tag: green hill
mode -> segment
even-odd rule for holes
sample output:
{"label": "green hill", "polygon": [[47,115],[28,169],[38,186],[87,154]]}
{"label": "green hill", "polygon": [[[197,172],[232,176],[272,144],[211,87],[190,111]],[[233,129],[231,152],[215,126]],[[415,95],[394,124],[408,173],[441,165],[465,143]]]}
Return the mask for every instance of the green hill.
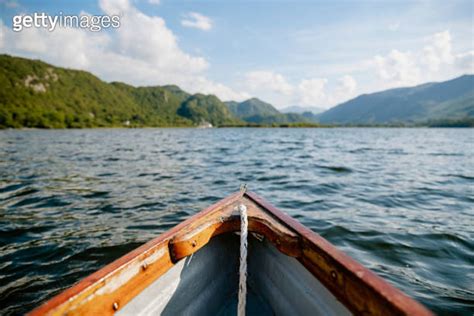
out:
{"label": "green hill", "polygon": [[135,87],[119,82],[107,83],[87,72],[55,67],[44,62],[5,55],[0,55],[0,127],[6,128],[11,127],[66,128],[132,126],[193,126],[205,121],[211,122],[215,127],[225,124],[239,124],[240,122],[216,96],[190,95],[176,86]]}
{"label": "green hill", "polygon": [[239,103],[234,101],[226,102],[226,104],[232,112],[238,117],[245,119],[246,117],[257,116],[266,116],[277,115],[281,113],[270,104],[262,101],[257,98],[253,98]]}
{"label": "green hill", "polygon": [[0,128],[13,128],[28,127],[51,128],[113,127],[126,126],[137,127],[196,126],[206,122],[216,126],[317,126],[311,123],[350,125],[386,125],[391,124],[439,126],[474,126],[474,75],[467,75],[445,82],[424,84],[415,87],[394,89],[360,96],[337,106],[323,113],[316,115],[310,112],[299,113],[281,113],[272,105],[255,98],[240,102],[223,102],[213,95],[190,94],[173,85],[145,87],[135,87],[124,83],[116,82],[108,83],[87,72],[56,67],[38,60],[33,60],[5,55],[0,56]]}
{"label": "green hill", "polygon": [[316,115],[325,111],[325,109],[317,107],[303,106],[294,105],[292,106],[288,106],[280,110],[283,113],[299,113],[297,114],[312,113]]}
{"label": "green hill", "polygon": [[189,125],[191,121],[178,115],[177,111],[181,105],[190,95],[181,90],[171,90],[166,87],[161,87],[157,86],[153,87],[135,87],[121,83],[114,82],[112,85],[131,96],[133,100],[142,110],[144,115],[146,114],[150,117],[155,119],[152,121],[146,117],[140,116],[134,119],[133,122],[141,125],[172,126]]}
{"label": "green hill", "polygon": [[51,128],[70,127],[113,126],[142,115],[142,111],[130,95],[86,72],[54,67],[43,62],[39,61],[0,55],[0,103],[0,126],[9,127],[46,127]]}
{"label": "green hill", "polygon": [[335,124],[384,124],[397,123],[412,124],[446,120],[451,121],[471,121],[474,117],[474,75],[465,75],[455,79],[438,83],[429,83],[413,87],[393,89],[371,94],[362,95],[332,108],[316,117],[319,122]]}
{"label": "green hill", "polygon": [[215,96],[211,95],[196,94],[190,97],[182,103],[177,112],[181,116],[189,119],[196,124],[208,122],[214,126],[233,125],[243,123],[235,117],[229,110],[226,105]]}
{"label": "green hill", "polygon": [[233,114],[240,119],[248,123],[259,124],[281,124],[307,122],[310,121],[301,115],[294,113],[282,113],[270,104],[255,98],[253,98],[239,103],[234,101],[226,102],[226,105]]}

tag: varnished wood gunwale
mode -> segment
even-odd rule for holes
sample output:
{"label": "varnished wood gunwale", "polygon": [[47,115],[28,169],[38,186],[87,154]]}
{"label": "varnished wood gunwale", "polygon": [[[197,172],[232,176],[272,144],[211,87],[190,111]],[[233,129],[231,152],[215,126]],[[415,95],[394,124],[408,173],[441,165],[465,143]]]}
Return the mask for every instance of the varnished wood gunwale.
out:
{"label": "varnished wood gunwale", "polygon": [[52,299],[31,312],[31,315],[63,315],[92,314],[111,315],[127,303],[181,259],[192,254],[207,244],[212,237],[225,233],[240,231],[240,218],[235,207],[241,203],[247,205],[249,218],[249,231],[264,236],[282,252],[296,258],[350,310],[356,315],[432,315],[428,310],[337,249],[326,240],[253,193],[252,192],[234,194],[202,211],[142,246],[113,262]]}
{"label": "varnished wood gunwale", "polygon": [[321,282],[352,312],[359,315],[434,315],[426,308],[406,295],[338,249],[325,239],[275,207],[254,193],[249,191],[246,196],[298,233],[301,237],[302,256],[297,259]]}
{"label": "varnished wood gunwale", "polygon": [[[77,283],[73,286],[57,295],[29,313],[31,316],[42,315],[77,315],[81,313],[72,308],[74,304],[97,291],[107,280],[115,275],[122,269],[136,260],[138,261],[140,255],[147,255],[149,252],[159,248],[164,248],[168,255],[170,264],[165,266],[157,273],[148,277],[148,280],[154,281],[172,267],[171,258],[169,255],[168,243],[169,239],[188,225],[225,206],[228,204],[241,198],[242,193],[238,192],[212,205],[167,231],[143,245],[128,253]],[[107,301],[106,304],[98,304],[102,309],[100,315],[113,315],[115,311],[114,306]],[[129,293],[123,292],[118,299],[123,304],[118,304],[117,309],[119,309],[136,295],[130,297]],[[143,290],[147,285],[144,276],[137,281],[135,288]]]}

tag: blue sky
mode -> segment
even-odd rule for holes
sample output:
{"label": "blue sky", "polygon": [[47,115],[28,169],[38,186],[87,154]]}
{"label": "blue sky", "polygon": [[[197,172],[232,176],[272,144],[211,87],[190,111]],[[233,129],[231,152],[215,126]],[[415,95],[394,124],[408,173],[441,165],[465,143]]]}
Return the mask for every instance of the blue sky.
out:
{"label": "blue sky", "polygon": [[[214,93],[224,100],[233,99],[240,100],[255,96],[272,103],[279,108],[291,105],[302,105],[327,108],[357,95],[395,87],[415,85],[423,82],[445,80],[474,71],[474,2],[470,1],[234,1],[105,0],[85,1],[46,1],[0,0],[0,52],[41,59],[56,65],[87,70],[108,81],[118,80],[137,85],[157,85],[174,83],[191,92]],[[121,15],[121,28],[105,30],[98,33],[76,29],[57,29],[50,33],[44,30],[26,29],[16,33],[11,30],[12,16],[20,14],[30,14],[34,12],[99,15],[116,13]]]}

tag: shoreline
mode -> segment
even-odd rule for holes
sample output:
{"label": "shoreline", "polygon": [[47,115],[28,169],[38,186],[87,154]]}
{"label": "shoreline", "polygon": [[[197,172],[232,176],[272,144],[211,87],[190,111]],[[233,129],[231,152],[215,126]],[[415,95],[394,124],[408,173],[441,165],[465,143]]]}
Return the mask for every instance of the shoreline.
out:
{"label": "shoreline", "polygon": [[365,128],[376,129],[467,129],[474,128],[474,126],[428,126],[424,125],[416,126],[385,126],[363,125],[354,126],[346,125],[318,126],[263,126],[221,126],[209,128],[205,128],[194,126],[141,126],[137,127],[115,126],[89,127],[54,128],[28,127],[24,127],[14,128],[10,127],[4,128],[0,128],[0,131],[32,131],[65,130],[86,130],[125,129],[129,130],[144,129],[197,129],[199,130],[240,128],[245,129],[319,129],[344,129],[342,128],[351,129]]}

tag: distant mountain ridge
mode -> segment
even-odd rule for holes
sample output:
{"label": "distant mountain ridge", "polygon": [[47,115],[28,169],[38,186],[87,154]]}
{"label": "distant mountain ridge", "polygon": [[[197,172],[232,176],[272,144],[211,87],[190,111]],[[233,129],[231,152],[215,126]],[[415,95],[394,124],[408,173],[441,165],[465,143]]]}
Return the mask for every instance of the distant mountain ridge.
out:
{"label": "distant mountain ridge", "polygon": [[412,87],[392,89],[375,93],[362,95],[332,108],[316,116],[316,120],[322,123],[337,124],[366,124],[413,123],[450,119],[455,120],[469,119],[474,117],[474,75],[465,75],[445,82],[428,83]]}
{"label": "distant mountain ridge", "polygon": [[323,112],[327,110],[319,107],[304,106],[292,105],[294,106],[290,106],[280,109],[280,112],[285,113],[294,113],[301,114],[309,112],[314,114],[318,114]]}
{"label": "distant mountain ridge", "polygon": [[281,124],[286,123],[309,122],[311,121],[303,116],[296,113],[282,113],[270,104],[260,100],[257,98],[253,98],[239,103],[234,101],[225,102],[228,107],[233,114],[240,119],[248,123],[261,124]]}
{"label": "distant mountain ridge", "polygon": [[429,83],[409,88],[399,88],[360,96],[339,105],[320,114],[310,112],[294,113],[282,113],[270,104],[255,98],[240,102],[231,101],[223,102],[214,95],[191,94],[174,85],[143,87],[136,87],[120,82],[107,83],[88,72],[68,69],[53,66],[38,60],[33,60],[0,54],[0,128],[38,127],[43,128],[69,128],[129,126],[133,127],[150,126],[194,126],[211,124],[215,126],[314,126],[313,123],[333,124],[337,125],[422,124],[447,121],[452,126],[456,126],[456,120],[467,122],[467,126],[474,126],[474,75],[466,75],[449,81],[437,83]]}
{"label": "distant mountain ridge", "polygon": [[0,120],[0,127],[28,127],[53,128],[127,126],[195,126],[205,122],[217,126],[246,124],[231,113],[223,102],[214,95],[190,94],[173,85],[146,87],[137,87],[118,82],[107,83],[87,72],[56,67],[40,61],[4,55],[0,55]]}
{"label": "distant mountain ridge", "polygon": [[232,125],[241,123],[231,112],[223,102],[213,95],[195,94],[186,99],[181,105],[177,112],[177,114],[192,120],[196,124],[200,124],[206,122],[210,122],[215,126]]}
{"label": "distant mountain ridge", "polygon": [[233,113],[239,117],[249,117],[257,115],[263,115],[261,116],[270,115],[277,115],[281,113],[278,110],[270,104],[260,100],[256,98],[252,98],[245,101],[239,103],[234,101],[225,102],[228,107]]}
{"label": "distant mountain ridge", "polygon": [[198,126],[210,123],[214,126],[235,126],[285,124],[306,122],[305,118],[296,114],[282,114],[271,105],[255,98],[240,102],[223,102],[214,95],[190,94],[174,85],[143,87],[136,87],[120,82],[107,83],[87,72],[56,67],[40,61],[6,55],[0,55],[0,116],[0,128],[14,127],[65,128],[129,126],[135,127],[146,126]]}

